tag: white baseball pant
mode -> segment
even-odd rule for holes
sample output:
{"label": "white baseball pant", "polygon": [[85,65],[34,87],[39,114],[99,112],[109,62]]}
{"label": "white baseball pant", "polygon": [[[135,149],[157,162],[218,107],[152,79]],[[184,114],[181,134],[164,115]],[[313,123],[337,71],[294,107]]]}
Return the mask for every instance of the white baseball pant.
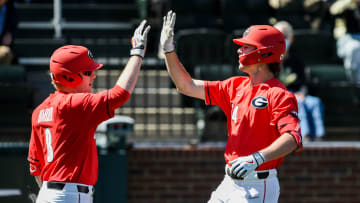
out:
{"label": "white baseball pant", "polygon": [[[36,202],[37,203],[52,203],[56,202],[57,203],[92,203],[93,201],[93,186],[83,185],[84,184],[70,183],[59,183],[61,184],[65,184],[63,188],[62,189],[58,188],[56,188],[48,187],[48,183],[47,181],[43,181],[42,186],[40,189]],[[78,186],[79,188],[79,186],[83,189],[87,187],[88,187],[88,192],[86,193],[83,191],[79,192]]]}
{"label": "white baseball pant", "polygon": [[[272,169],[267,171],[253,171],[246,177],[243,180],[233,179],[225,173],[225,176],[223,180],[216,190],[212,192],[210,199],[207,203],[277,203],[280,193],[280,188],[276,169]],[[270,173],[266,178],[260,179],[257,174],[259,173],[268,172]]]}

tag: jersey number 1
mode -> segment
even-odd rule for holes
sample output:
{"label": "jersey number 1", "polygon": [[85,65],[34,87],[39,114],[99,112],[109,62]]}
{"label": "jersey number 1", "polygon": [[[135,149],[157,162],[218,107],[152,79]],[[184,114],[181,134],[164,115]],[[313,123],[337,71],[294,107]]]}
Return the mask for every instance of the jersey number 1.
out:
{"label": "jersey number 1", "polygon": [[47,154],[47,162],[49,163],[53,161],[53,149],[51,145],[52,141],[52,139],[51,132],[49,128],[46,128],[45,131],[46,138]]}

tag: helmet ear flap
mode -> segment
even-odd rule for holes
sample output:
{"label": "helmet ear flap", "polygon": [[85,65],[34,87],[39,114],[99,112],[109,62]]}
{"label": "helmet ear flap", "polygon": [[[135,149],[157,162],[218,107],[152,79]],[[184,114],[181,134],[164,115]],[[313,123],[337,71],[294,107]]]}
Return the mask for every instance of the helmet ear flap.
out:
{"label": "helmet ear flap", "polygon": [[79,85],[81,83],[82,79],[80,75],[78,74],[73,73],[73,74],[66,73],[61,76],[64,83],[63,85],[71,87],[75,87]]}
{"label": "helmet ear flap", "polygon": [[56,75],[56,76],[52,74],[52,78],[54,81],[55,82],[65,86],[71,87],[75,87],[79,85],[81,83],[82,79],[83,78],[79,75],[81,74],[69,73],[65,72],[60,75]]}

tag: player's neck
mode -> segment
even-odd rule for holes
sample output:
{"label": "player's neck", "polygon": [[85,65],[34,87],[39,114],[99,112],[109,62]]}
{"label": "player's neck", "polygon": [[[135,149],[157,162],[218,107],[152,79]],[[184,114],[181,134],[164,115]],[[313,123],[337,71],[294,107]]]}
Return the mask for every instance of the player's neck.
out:
{"label": "player's neck", "polygon": [[263,83],[274,78],[274,74],[272,72],[268,71],[260,71],[256,72],[252,74],[250,74],[250,86],[255,86],[259,84]]}
{"label": "player's neck", "polygon": [[64,87],[60,89],[56,89],[59,91],[65,93],[80,93],[85,92],[76,87],[74,88],[75,87],[70,87],[64,86]]}

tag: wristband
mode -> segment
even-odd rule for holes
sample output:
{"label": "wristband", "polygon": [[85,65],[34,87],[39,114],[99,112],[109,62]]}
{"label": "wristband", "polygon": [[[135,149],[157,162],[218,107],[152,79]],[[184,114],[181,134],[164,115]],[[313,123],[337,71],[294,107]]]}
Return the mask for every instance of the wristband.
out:
{"label": "wristband", "polygon": [[263,163],[265,162],[265,158],[263,154],[260,152],[256,152],[252,154],[258,166],[259,166]]}
{"label": "wristband", "polygon": [[130,51],[130,56],[135,56],[133,55],[140,56],[142,58],[144,58],[145,53],[143,52],[145,52],[144,49],[138,48],[132,48]]}

